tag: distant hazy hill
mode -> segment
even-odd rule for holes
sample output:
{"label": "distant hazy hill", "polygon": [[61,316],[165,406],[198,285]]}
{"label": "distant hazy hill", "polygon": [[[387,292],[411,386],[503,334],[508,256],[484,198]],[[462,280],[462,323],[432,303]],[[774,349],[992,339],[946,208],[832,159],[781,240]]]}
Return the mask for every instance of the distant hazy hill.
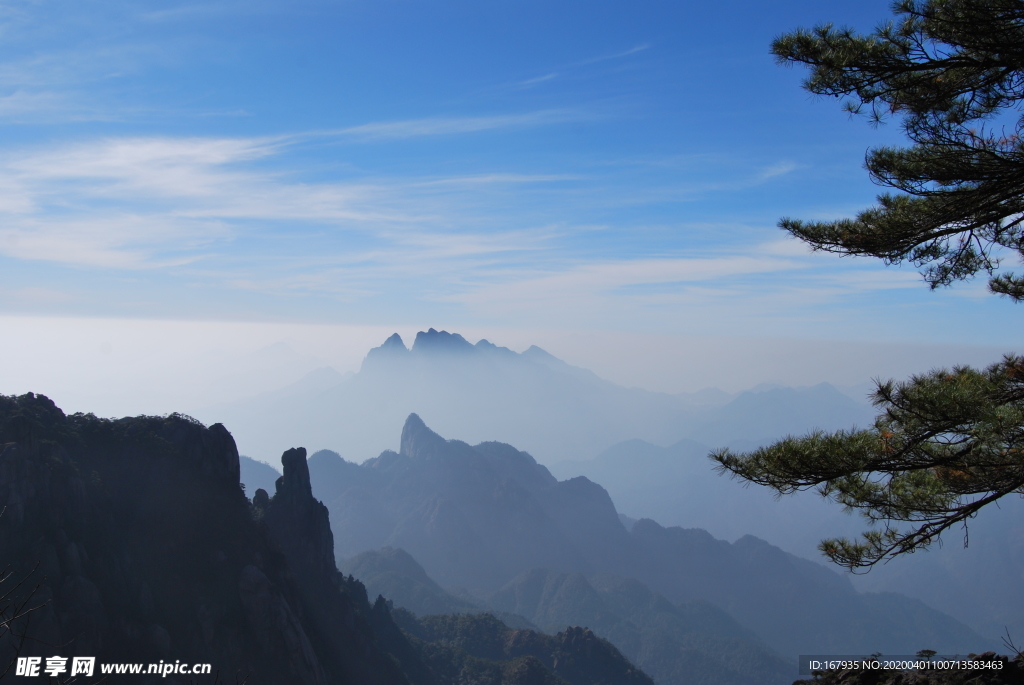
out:
{"label": "distant hazy hill", "polygon": [[703,530],[663,527],[650,520],[640,520],[627,532],[605,489],[583,477],[560,482],[528,455],[500,442],[475,445],[442,439],[413,414],[403,429],[400,452],[387,452],[358,466],[324,451],[308,461],[315,494],[329,507],[339,558],[386,546],[405,548],[442,587],[467,587],[485,599],[527,570],[543,567],[559,573],[609,574],[636,579],[677,605],[691,600],[707,600],[726,611],[780,654],[864,652],[913,653],[922,648],[959,652],[984,650],[990,644],[957,621],[905,596],[857,594],[848,579],[819,564],[792,556],[750,535],[732,544],[716,539]]}
{"label": "distant hazy hill", "polygon": [[[752,487],[714,473],[707,457],[709,446],[686,439],[666,448],[638,440],[621,442],[591,460],[558,462],[549,468],[558,479],[584,476],[605,486],[619,510],[634,518],[651,518],[662,524],[704,528],[719,538],[734,539],[750,533],[808,559],[820,559],[816,545],[824,538],[841,536],[856,537],[866,528],[866,522],[810,491],[776,499],[768,488]],[[969,523],[969,548],[964,548],[965,531],[957,528],[946,533],[940,546],[875,567],[869,573],[852,577],[856,586],[862,590],[898,592],[919,599],[960,619],[990,639],[998,640],[1008,628],[1012,636],[1024,635],[1024,498],[1005,499],[998,507],[989,507]]]}
{"label": "distant hazy hill", "polygon": [[[807,558],[818,559],[817,544],[823,537],[860,534],[862,522],[810,493],[776,501],[765,488],[749,487],[714,474],[706,453],[713,447],[750,448],[790,433],[870,424],[873,411],[826,384],[805,388],[762,386],[735,396],[715,391],[676,396],[619,387],[533,347],[520,354],[481,341],[474,345],[455,334],[432,330],[419,333],[410,351],[397,335],[370,351],[359,373],[343,375],[324,368],[277,392],[200,415],[210,421],[226,421],[247,452],[274,463],[284,449],[301,444],[332,448],[356,463],[396,445],[396,428],[413,411],[445,434],[459,435],[473,441],[498,439],[527,449],[562,480],[583,476],[606,487],[618,510],[634,518],[650,518],[664,525],[703,528],[726,540],[752,534]],[[1024,501],[1005,502],[1004,511],[985,512],[971,524],[971,548],[964,553],[958,531],[946,535],[944,548],[898,561],[857,580],[858,587],[875,591],[893,590],[914,596],[951,612],[994,639],[1008,626],[1016,634],[1024,633],[1024,576],[1024,518]],[[377,529],[390,524],[369,518],[345,534],[353,536],[346,553],[379,547],[387,537]],[[272,488],[273,470],[242,458],[243,478],[251,495],[257,487]],[[347,504],[360,509],[363,505],[353,498]]]}
{"label": "distant hazy hill", "polygon": [[342,572],[360,578],[372,595],[383,595],[396,606],[401,607],[417,615],[475,613],[484,610],[479,603],[459,598],[447,592],[426,574],[425,570],[405,550],[386,547],[379,550],[370,550],[339,563],[339,568]]}
{"label": "distant hazy hill", "polygon": [[865,527],[862,520],[844,513],[841,509],[812,492],[779,499],[767,488],[751,487],[716,473],[708,456],[710,446],[685,438],[669,447],[661,447],[642,440],[625,441],[611,447],[591,460],[565,461],[550,465],[551,474],[563,479],[584,476],[605,486],[618,510],[633,518],[650,518],[662,524],[702,528],[723,539],[736,539],[746,534],[755,535],[800,556],[812,559],[818,558],[817,544],[825,537],[857,534]]}
{"label": "distant hazy hill", "polygon": [[269,493],[275,491],[275,481],[282,475],[279,471],[265,463],[254,460],[241,454],[239,458],[240,468],[240,482],[245,485],[245,490],[250,497],[259,489],[264,489]]}
{"label": "distant hazy hill", "polygon": [[199,418],[230,424],[243,451],[264,461],[272,461],[284,450],[300,443],[335,450],[358,463],[393,445],[394,428],[410,413],[417,413],[438,430],[474,441],[493,440],[516,443],[547,464],[566,459],[587,459],[618,442],[636,438],[667,445],[687,436],[713,445],[752,444],[813,428],[846,428],[871,418],[865,407],[827,385],[806,389],[777,388],[743,394],[728,402],[721,391],[675,395],[622,387],[560,360],[535,346],[519,354],[484,340],[471,344],[460,335],[432,329],[418,333],[410,350],[397,334],[369,352],[359,373],[344,376],[330,369],[320,369],[285,389],[246,401],[200,411]]}
{"label": "distant hazy hill", "polygon": [[637,580],[611,576],[595,576],[588,579],[579,573],[558,573],[543,569],[534,569],[517,577],[489,599],[490,606],[519,614],[524,614],[550,631],[565,625],[586,625],[611,641],[661,685],[671,685],[697,682],[737,685],[788,685],[793,679],[795,667],[774,654],[753,632],[742,627],[726,612],[702,599],[673,604]]}
{"label": "distant hazy hill", "polygon": [[1009,635],[1018,645],[1024,635],[1024,497],[1007,498],[997,507],[988,507],[969,523],[969,529],[955,528],[945,535],[943,544],[877,568],[855,580],[857,586],[868,591],[894,591],[918,598],[960,619],[988,638],[999,639]]}
{"label": "distant hazy hill", "polygon": [[518,620],[522,627],[537,628],[521,614],[530,616],[552,635],[570,626],[587,626],[599,635],[607,638],[660,685],[699,683],[722,685],[789,685],[796,675],[796,666],[776,656],[750,631],[742,627],[724,611],[698,599],[676,606],[638,581],[611,576],[586,577],[578,573],[560,573],[538,568],[522,573],[492,596],[471,603],[448,594],[429,578],[421,566],[404,550],[386,548],[364,553],[342,564],[341,569],[362,579],[371,594],[381,593],[397,606],[417,614],[494,612],[507,626]]}

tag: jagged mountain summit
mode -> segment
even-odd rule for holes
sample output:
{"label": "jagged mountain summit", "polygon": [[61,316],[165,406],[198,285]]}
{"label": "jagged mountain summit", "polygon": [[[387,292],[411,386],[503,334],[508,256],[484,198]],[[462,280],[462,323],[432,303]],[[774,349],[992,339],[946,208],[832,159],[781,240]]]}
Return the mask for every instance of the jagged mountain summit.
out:
{"label": "jagged mountain summit", "polygon": [[489,442],[472,447],[464,442],[443,440],[412,413],[403,426],[400,452],[387,451],[357,467],[332,453],[320,452],[309,458],[316,496],[327,504],[333,519],[340,559],[389,544],[408,550],[440,583],[494,590],[523,570],[540,565],[563,569],[594,568],[599,559],[614,559],[626,552],[627,535],[605,490],[583,478],[559,482],[529,455],[503,443]]}
{"label": "jagged mountain summit", "polygon": [[689,436],[716,445],[757,443],[810,428],[846,428],[870,419],[870,411],[826,384],[813,389],[774,389],[741,396],[726,404],[713,397],[707,405],[694,404],[693,398],[618,386],[584,369],[575,367],[534,346],[519,353],[482,339],[473,345],[459,334],[431,329],[419,332],[410,348],[397,333],[369,352],[358,373],[345,376],[330,369],[317,370],[288,388],[246,401],[202,410],[198,417],[231,425],[245,453],[270,463],[289,446],[300,443],[337,451],[357,463],[394,446],[392,428],[413,412],[444,433],[460,435],[471,441],[497,440],[521,445],[543,463],[590,458],[614,444],[628,439],[643,439],[656,444],[670,444]]}
{"label": "jagged mountain summit", "polygon": [[821,565],[794,556],[750,535],[728,544],[699,529],[666,528],[646,518],[627,531],[605,489],[582,476],[561,482],[528,454],[504,443],[486,442],[473,446],[457,440],[446,440],[430,430],[419,416],[410,414],[402,431],[399,452],[388,451],[358,466],[324,450],[309,458],[313,492],[329,509],[340,559],[388,546],[406,550],[442,588],[462,588],[484,600],[525,572],[540,568],[559,573],[601,574],[636,580],[674,604],[703,599],[724,610],[780,654],[861,652],[914,653],[924,647],[955,652],[982,651],[991,645],[967,627],[920,602],[900,595],[858,594],[847,578]]}

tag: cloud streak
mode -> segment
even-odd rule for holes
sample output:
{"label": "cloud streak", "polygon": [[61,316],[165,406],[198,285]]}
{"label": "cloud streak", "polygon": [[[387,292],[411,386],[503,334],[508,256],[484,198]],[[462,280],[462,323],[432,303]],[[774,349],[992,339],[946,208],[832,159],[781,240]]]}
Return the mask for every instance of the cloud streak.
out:
{"label": "cloud streak", "polygon": [[519,114],[466,117],[435,117],[396,121],[374,122],[346,128],[326,133],[368,142],[384,140],[397,140],[428,136],[455,135],[497,130],[545,126],[591,120],[593,116],[579,111],[560,109],[552,109]]}
{"label": "cloud streak", "polygon": [[646,51],[652,47],[649,43],[640,44],[628,49],[610,54],[598,56],[582,60],[573,64],[573,66],[582,66],[623,58],[641,52]]}
{"label": "cloud streak", "polygon": [[[526,319],[595,316],[616,309],[733,308],[741,301],[759,301],[763,312],[783,307],[782,300],[818,304],[846,296],[918,285],[910,273],[894,278],[866,270],[846,269],[840,276],[798,242],[783,240],[731,249],[647,252],[621,249],[615,242],[601,248],[602,235],[629,228],[586,221],[587,211],[604,203],[624,203],[640,189],[620,188],[618,200],[593,178],[577,174],[489,172],[426,177],[303,178],[293,167],[288,156],[310,139],[307,135],[243,138],[154,137],[112,138],[11,152],[0,157],[0,255],[7,259],[127,272],[154,272],[228,289],[276,296],[310,294],[352,303],[383,297],[415,299],[487,315],[497,312]],[[403,122],[379,135],[428,135],[524,125],[522,117]],[[791,170],[784,162],[753,175],[758,183]]]}
{"label": "cloud streak", "polygon": [[264,165],[287,151],[293,140],[278,138],[231,139],[158,137],[109,139],[7,155],[0,162],[0,254],[17,259],[48,261],[106,268],[156,268],[191,263],[250,234],[287,230],[330,236],[350,234],[382,253],[392,249],[415,249],[434,256],[442,243],[449,254],[467,255],[515,250],[524,233],[517,229],[489,235],[466,230],[467,201],[477,196],[483,188],[546,184],[564,180],[560,175],[490,174],[427,179],[361,179],[353,181],[300,181],[289,171],[268,170]]}

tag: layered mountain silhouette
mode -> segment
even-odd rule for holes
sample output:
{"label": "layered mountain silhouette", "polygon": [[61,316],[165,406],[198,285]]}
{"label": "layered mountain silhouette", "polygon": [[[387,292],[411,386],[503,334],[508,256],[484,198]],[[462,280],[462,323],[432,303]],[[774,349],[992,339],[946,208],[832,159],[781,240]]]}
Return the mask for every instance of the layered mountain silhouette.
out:
{"label": "layered mountain silhouette", "polygon": [[358,374],[344,375],[322,368],[287,388],[240,403],[209,408],[197,416],[230,425],[245,453],[270,463],[289,446],[300,443],[335,450],[357,463],[393,445],[394,427],[413,411],[445,434],[460,435],[473,442],[495,440],[518,444],[547,465],[565,459],[586,459],[623,440],[642,439],[657,444],[670,444],[686,437],[717,446],[747,446],[813,428],[836,429],[871,421],[870,410],[826,384],[809,389],[770,388],[741,395],[726,403],[717,392],[683,396],[622,387],[564,362],[534,345],[520,354],[482,339],[474,345],[458,334],[432,329],[418,333],[410,349],[396,333],[368,353]]}
{"label": "layered mountain silhouette", "polygon": [[[727,613],[771,648],[792,659],[799,653],[913,653],[923,648],[959,653],[986,649],[989,644],[966,626],[916,600],[894,594],[864,594],[856,592],[848,579],[821,565],[794,556],[750,535],[730,544],[699,529],[666,528],[646,518],[626,530],[606,490],[583,476],[560,482],[528,454],[502,443],[470,444],[444,439],[429,429],[417,415],[410,415],[403,428],[399,452],[388,451],[358,466],[324,450],[309,458],[314,493],[329,508],[339,557],[346,558],[386,546],[405,549],[442,588],[458,588],[483,601],[530,572],[633,579],[677,606],[696,600],[709,602]],[[514,611],[543,626],[539,615],[517,605]]]}
{"label": "layered mountain silhouette", "polygon": [[[622,388],[567,364],[534,347],[519,354],[484,341],[472,344],[458,335],[432,329],[418,334],[410,350],[396,334],[369,353],[359,373],[345,375],[323,368],[283,391],[209,413],[209,420],[226,420],[258,457],[275,463],[282,449],[301,442],[335,449],[357,463],[387,447],[397,448],[395,427],[414,411],[445,435],[460,435],[471,442],[497,439],[527,449],[561,481],[581,475],[606,487],[619,512],[633,519],[650,518],[664,525],[704,528],[720,539],[735,540],[750,533],[803,558],[818,559],[817,544],[825,537],[858,536],[866,524],[810,491],[776,501],[771,492],[716,475],[706,453],[723,445],[744,450],[785,435],[870,424],[874,412],[826,384],[801,389],[764,385],[735,396],[713,391],[682,396]],[[854,581],[861,590],[901,592],[941,608],[996,641],[1008,627],[1013,635],[1024,631],[1019,570],[1024,562],[1024,537],[1019,523],[1024,501],[1012,501],[970,523],[970,549],[964,551],[960,532],[948,532],[944,545],[886,566]],[[277,478],[272,469],[242,460],[247,486]],[[370,549],[382,540],[368,519],[365,543],[345,549]]]}
{"label": "layered mountain silhouette", "polygon": [[659,684],[687,683],[752,684],[778,685],[792,682],[795,670],[725,612],[705,601],[695,600],[675,605],[637,581],[611,576],[586,577],[579,573],[561,573],[539,568],[522,573],[488,598],[472,600],[452,595],[437,585],[405,550],[390,548],[367,552],[343,563],[341,568],[362,578],[371,594],[383,594],[397,606],[419,615],[490,612],[509,626],[521,622],[526,628],[541,623],[545,631],[554,635],[566,626],[589,626],[595,633],[606,637]]}
{"label": "layered mountain silhouette", "polygon": [[[474,599],[456,596],[446,591],[430,577],[418,562],[404,550],[390,547],[385,547],[379,550],[370,550],[338,563],[339,569],[362,580],[370,593],[385,596],[397,606],[407,610],[418,616],[442,614],[469,614],[485,611],[484,604]],[[525,618],[519,616],[520,627],[538,628]],[[505,624],[512,625],[507,619]]]}
{"label": "layered mountain silhouette", "polygon": [[[707,455],[711,447],[688,439],[665,448],[636,439],[615,445],[591,460],[559,462],[551,466],[551,472],[560,479],[584,476],[606,486],[618,509],[634,517],[652,518],[658,522],[704,528],[719,538],[736,539],[748,533],[766,539],[806,558],[819,558],[817,547],[822,538],[846,537],[857,538],[869,525],[861,516],[852,516],[812,491],[776,499],[771,489],[747,486],[711,471]],[[943,541],[927,551],[904,557],[852,578],[859,589],[872,592],[891,591],[914,597],[953,615],[987,637],[997,640],[1008,631],[1012,635],[1024,635],[1024,498],[1007,498],[996,507],[986,508],[965,528],[948,531]]]}
{"label": "layered mountain silhouette", "polygon": [[850,516],[832,502],[824,500],[815,492],[805,492],[778,499],[769,488],[745,487],[743,483],[717,473],[708,457],[713,447],[690,439],[684,439],[665,448],[642,440],[623,441],[589,460],[559,462],[550,466],[551,472],[560,479],[584,476],[605,486],[619,510],[634,518],[649,518],[664,524],[703,528],[719,538],[734,540],[746,534],[758,536],[805,558],[818,558],[818,543],[826,537],[857,536],[866,526],[862,519]]}
{"label": "layered mountain silhouette", "polygon": [[45,396],[0,397],[0,549],[6,569],[0,580],[5,601],[0,622],[0,669],[20,656],[95,656],[99,665],[111,663],[210,663],[215,671],[207,676],[132,676],[137,683],[288,683],[318,685],[439,685],[463,681],[491,685],[593,685],[595,672],[609,685],[647,685],[652,682],[609,643],[583,628],[572,627],[555,636],[510,629],[491,616],[471,645],[450,644],[459,630],[429,626],[418,628],[405,616],[402,623],[417,635],[402,631],[383,596],[371,604],[362,583],[337,571],[328,510],[313,497],[304,448],[287,450],[273,496],[260,487],[249,502],[239,484],[239,457],[231,434],[221,425],[206,426],[179,415],[108,420],[80,414],[67,416]]}

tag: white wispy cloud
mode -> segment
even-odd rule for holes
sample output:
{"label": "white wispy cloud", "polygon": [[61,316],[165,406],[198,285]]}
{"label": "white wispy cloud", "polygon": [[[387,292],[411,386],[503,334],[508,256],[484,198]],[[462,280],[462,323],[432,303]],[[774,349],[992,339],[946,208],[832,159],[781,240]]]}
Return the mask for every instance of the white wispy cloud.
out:
{"label": "white wispy cloud", "polygon": [[527,184],[581,180],[583,176],[576,174],[528,174],[493,173],[468,176],[460,176],[448,178],[424,180],[415,184],[421,186],[466,186]]}
{"label": "white wispy cloud", "polygon": [[766,181],[778,177],[786,175],[800,168],[799,164],[789,161],[781,161],[767,167],[760,172],[756,178],[760,181]]}
{"label": "white wispy cloud", "polygon": [[425,136],[454,135],[500,129],[521,128],[576,122],[591,119],[594,115],[575,110],[553,109],[517,114],[486,116],[452,117],[434,117],[397,121],[375,122],[340,129],[331,133],[366,141],[400,139]]}
{"label": "white wispy cloud", "polygon": [[485,285],[472,292],[458,295],[454,298],[467,304],[486,305],[498,300],[513,301],[521,307],[533,307],[541,303],[556,300],[578,300],[621,296],[623,290],[629,287],[696,284],[754,274],[774,273],[799,269],[805,266],[796,260],[770,256],[742,255],[605,260],[598,262],[569,266],[551,273],[510,273],[498,282]]}
{"label": "white wispy cloud", "polygon": [[502,174],[449,178],[300,182],[286,171],[268,171],[260,164],[287,149],[288,138],[178,138],[156,137],[110,139],[11,153],[0,157],[0,253],[10,257],[112,268],[149,268],[190,263],[273,221],[277,225],[270,231],[295,230],[358,233],[377,244],[379,261],[388,250],[414,250],[425,258],[509,251],[527,239],[521,230],[491,233],[468,230],[459,196],[479,193],[479,187],[550,183],[562,176]]}
{"label": "white wispy cloud", "polygon": [[527,88],[558,78],[558,72],[551,72],[549,73],[520,81],[516,85],[523,88]]}
{"label": "white wispy cloud", "polygon": [[574,63],[573,66],[581,66],[618,59],[651,49],[651,45],[647,43],[643,43],[624,50],[609,54],[601,55],[585,59]]}
{"label": "white wispy cloud", "polygon": [[33,92],[22,89],[17,89],[11,93],[0,97],[0,117],[19,117],[31,113],[48,110],[52,110],[66,103],[66,97],[60,93],[43,91],[39,92]]}
{"label": "white wispy cloud", "polygon": [[[287,164],[288,154],[304,135],[249,138],[143,137],[106,139],[12,151],[0,155],[0,256],[102,269],[183,272],[231,288],[268,293],[320,293],[346,302],[405,291],[424,299],[488,314],[502,312],[524,317],[599,316],[612,309],[681,307],[705,311],[714,304],[740,312],[737,301],[758,302],[762,314],[787,302],[823,303],[849,294],[918,286],[914,273],[892,278],[865,271],[822,268],[822,256],[810,254],[801,242],[781,238],[767,243],[659,256],[589,244],[597,237],[629,227],[587,222],[582,208],[599,205],[608,193],[590,178],[572,174],[530,173],[484,173],[443,177],[357,177],[351,180],[304,180]],[[528,192],[544,199],[535,211],[524,207]]]}
{"label": "white wispy cloud", "polygon": [[587,71],[583,67],[624,58],[650,49],[651,44],[640,44],[628,49],[608,54],[604,54],[568,63],[554,68],[550,71],[533,77],[497,86],[498,88],[527,89],[564,77]]}

